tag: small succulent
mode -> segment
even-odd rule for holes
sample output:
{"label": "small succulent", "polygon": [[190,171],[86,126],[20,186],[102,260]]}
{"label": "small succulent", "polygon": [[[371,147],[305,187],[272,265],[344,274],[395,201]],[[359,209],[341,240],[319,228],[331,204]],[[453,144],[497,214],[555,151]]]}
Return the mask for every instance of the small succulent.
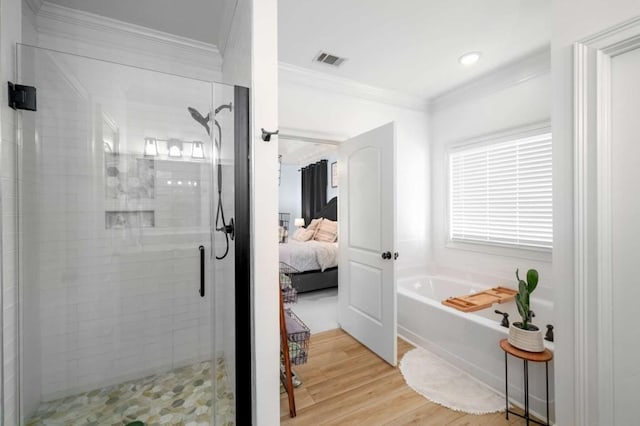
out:
{"label": "small succulent", "polygon": [[519,274],[519,270],[516,270],[516,277],[518,281],[518,289],[519,291],[515,298],[518,311],[522,318],[521,328],[525,330],[529,330],[530,326],[529,322],[531,319],[530,300],[530,296],[538,285],[538,272],[534,269],[527,270],[526,281],[520,279]]}

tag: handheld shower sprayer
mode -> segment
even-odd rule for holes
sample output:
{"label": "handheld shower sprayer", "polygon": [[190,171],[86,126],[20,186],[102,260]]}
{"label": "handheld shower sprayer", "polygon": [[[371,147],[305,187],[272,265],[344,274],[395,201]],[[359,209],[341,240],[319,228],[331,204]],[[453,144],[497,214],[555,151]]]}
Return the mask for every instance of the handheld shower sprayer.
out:
{"label": "handheld shower sprayer", "polygon": [[199,111],[192,107],[187,108],[193,119],[204,127],[208,135],[211,135],[211,130],[210,123],[212,119],[217,131],[217,139],[214,135],[214,145],[216,152],[217,184],[218,199],[217,204],[215,223],[214,227],[216,231],[223,232],[225,236],[226,246],[224,253],[220,256],[216,255],[216,259],[220,260],[225,258],[228,254],[230,244],[229,239],[233,240],[235,236],[235,226],[233,218],[231,218],[229,224],[226,223],[222,201],[222,164],[221,160],[222,136],[222,130],[220,124],[215,118],[221,111],[228,109],[230,112],[234,109],[232,103],[219,105],[212,113],[210,111],[205,118]]}
{"label": "handheld shower sprayer", "polygon": [[211,113],[208,113],[206,117],[203,117],[201,113],[194,108],[192,107],[187,107],[188,110],[191,115],[192,118],[204,127],[209,135],[210,135],[210,128],[209,124]]}

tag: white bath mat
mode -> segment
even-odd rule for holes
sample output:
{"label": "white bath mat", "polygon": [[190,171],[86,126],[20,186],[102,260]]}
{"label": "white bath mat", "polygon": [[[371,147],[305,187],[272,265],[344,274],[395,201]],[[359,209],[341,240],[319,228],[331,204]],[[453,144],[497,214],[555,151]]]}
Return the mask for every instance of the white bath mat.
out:
{"label": "white bath mat", "polygon": [[417,392],[429,400],[453,410],[473,414],[485,414],[504,411],[505,405],[504,398],[485,386],[481,384],[466,373],[451,365],[422,348],[416,348],[406,353],[400,363],[400,369],[408,385]]}

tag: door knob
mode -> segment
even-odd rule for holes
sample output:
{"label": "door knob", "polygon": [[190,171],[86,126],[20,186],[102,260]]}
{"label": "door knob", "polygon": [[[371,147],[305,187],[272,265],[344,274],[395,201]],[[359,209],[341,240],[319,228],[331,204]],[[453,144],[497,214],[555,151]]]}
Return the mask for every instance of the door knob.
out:
{"label": "door knob", "polygon": [[388,252],[383,252],[381,255],[383,260],[384,259],[391,259],[392,255],[391,256],[391,252],[387,251]]}
{"label": "door knob", "polygon": [[395,260],[399,257],[399,253],[397,252],[395,252],[394,255],[394,260]]}

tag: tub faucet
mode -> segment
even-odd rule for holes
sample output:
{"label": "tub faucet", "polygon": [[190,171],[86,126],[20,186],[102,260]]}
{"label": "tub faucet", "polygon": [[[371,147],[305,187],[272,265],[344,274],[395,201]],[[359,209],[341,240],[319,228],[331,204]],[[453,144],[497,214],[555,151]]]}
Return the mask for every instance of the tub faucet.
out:
{"label": "tub faucet", "polygon": [[505,312],[500,312],[502,311],[495,310],[494,312],[503,316],[501,323],[501,326],[508,328],[509,328],[509,313]]}
{"label": "tub faucet", "polygon": [[554,341],[554,331],[553,333],[554,326],[550,324],[548,324],[547,326],[546,324],[547,330],[545,337],[545,340],[552,342]]}
{"label": "tub faucet", "polygon": [[536,316],[534,311],[530,310],[529,313],[528,317],[528,321],[531,322],[534,317]]}

